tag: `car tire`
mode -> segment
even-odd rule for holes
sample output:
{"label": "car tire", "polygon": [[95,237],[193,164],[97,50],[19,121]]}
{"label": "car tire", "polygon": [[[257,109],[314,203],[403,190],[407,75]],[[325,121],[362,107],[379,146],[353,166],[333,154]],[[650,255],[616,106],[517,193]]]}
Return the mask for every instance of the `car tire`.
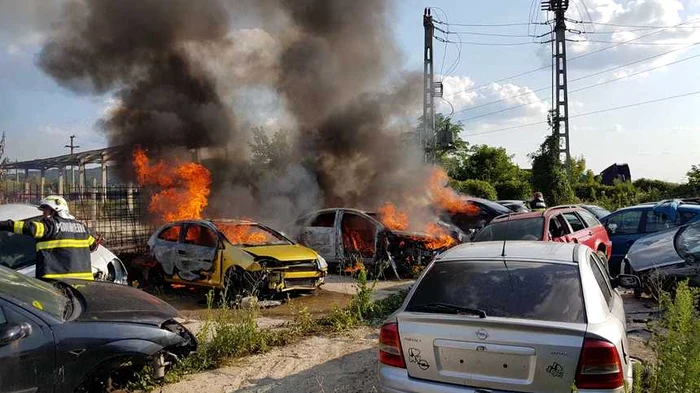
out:
{"label": "car tire", "polygon": [[608,264],[608,260],[607,256],[604,251],[599,250],[597,252],[596,250],[596,255],[603,261],[604,261],[606,266],[609,270]]}
{"label": "car tire", "polygon": [[255,272],[251,272],[236,266],[227,270],[224,282],[224,297],[226,301],[233,305],[239,305],[244,297],[255,297],[259,296],[264,286],[265,277],[263,271]]}

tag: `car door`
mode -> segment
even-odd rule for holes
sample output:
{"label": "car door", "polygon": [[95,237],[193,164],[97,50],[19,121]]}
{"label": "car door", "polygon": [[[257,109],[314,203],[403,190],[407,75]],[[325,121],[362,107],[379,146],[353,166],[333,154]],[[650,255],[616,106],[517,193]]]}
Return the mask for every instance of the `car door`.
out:
{"label": "car door", "polygon": [[54,380],[54,345],[53,336],[48,325],[34,315],[19,307],[0,298],[0,392],[26,393],[33,392],[52,392]]}
{"label": "car door", "polygon": [[568,242],[570,241],[569,237],[571,233],[571,229],[564,219],[559,213],[550,217],[548,227],[549,236],[552,241],[559,242]]}
{"label": "car door", "polygon": [[376,223],[366,216],[360,215],[353,212],[343,211],[340,225],[341,229],[343,258],[348,262],[354,262],[361,259],[364,264],[370,264],[374,262],[377,249],[377,236],[378,228]]}
{"label": "car door", "polygon": [[610,275],[614,277],[620,273],[620,265],[622,260],[631,246],[638,238],[642,236],[642,221],[643,215],[648,209],[631,209],[614,213],[604,219],[604,225],[612,242],[612,254],[609,261],[609,268]]}
{"label": "car door", "polygon": [[219,239],[216,231],[205,225],[197,223],[189,223],[184,226],[185,231],[181,241],[176,245],[178,275],[184,280],[191,281],[205,280],[210,282],[216,269],[215,264],[216,257],[219,249]]}
{"label": "car door", "polygon": [[337,210],[320,212],[311,218],[303,227],[300,234],[300,242],[306,246],[313,249],[329,262],[338,262],[340,257],[337,249],[338,241],[338,235],[336,231],[336,222]]}
{"label": "car door", "polygon": [[563,216],[567,221],[571,227],[573,232],[572,237],[572,242],[583,244],[594,250],[596,249],[596,240],[594,236],[593,228],[589,227],[588,223],[575,211],[563,213]]}
{"label": "car door", "polygon": [[172,276],[175,272],[175,267],[178,263],[179,256],[177,250],[178,245],[181,241],[182,235],[182,224],[173,224],[168,226],[163,227],[151,246],[151,252],[153,256],[161,265],[166,276]]}

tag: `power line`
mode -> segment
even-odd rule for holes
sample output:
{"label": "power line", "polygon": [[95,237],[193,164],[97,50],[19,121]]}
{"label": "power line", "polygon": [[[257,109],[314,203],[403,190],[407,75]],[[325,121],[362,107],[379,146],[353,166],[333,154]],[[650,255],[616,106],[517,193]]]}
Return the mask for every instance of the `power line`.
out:
{"label": "power line", "polygon": [[[607,23],[587,21],[581,21],[568,18],[566,20],[569,22],[580,24],[589,24],[594,25],[616,27],[631,28],[635,28],[648,30],[655,29],[667,29],[671,28],[690,29],[695,29],[700,28],[700,26],[689,26],[669,25],[665,26],[653,25],[631,25],[623,24]],[[699,22],[700,20],[692,20],[681,23]]]}
{"label": "power line", "polygon": [[535,42],[531,41],[512,43],[492,43],[469,41],[455,41],[441,38],[437,36],[433,37],[442,42],[449,43],[468,45],[487,46],[516,46],[537,44],[541,44],[541,42]]}
{"label": "power line", "polygon": [[[638,71],[631,74],[624,75],[613,79],[586,86],[570,91],[570,93],[574,93],[586,90],[622,80],[634,76],[679,63],[700,57],[700,53],[692,56],[661,65]],[[472,117],[462,120],[463,122],[467,122],[492,115],[509,111],[533,104],[545,101],[544,99],[539,99],[502,109],[500,110],[491,112],[477,116]],[[465,110],[461,110],[453,113],[459,113]],[[538,89],[543,90],[549,88],[549,87]],[[534,93],[534,91],[530,91],[529,93]]]}
{"label": "power line", "polygon": [[[670,50],[656,55],[650,56],[610,68],[589,74],[570,80],[570,82],[575,82],[613,71],[633,65],[651,60],[676,52],[698,45],[700,42],[696,42],[687,46]],[[512,96],[507,97],[476,106],[462,109],[454,113],[461,113],[477,109],[513,99],[551,88],[553,86],[551,85],[536,89]],[[666,64],[665,66],[690,59],[696,56]]]}
{"label": "power line", "polygon": [[475,27],[500,27],[523,26],[527,26],[531,24],[531,22],[523,23],[512,23],[490,24],[473,24],[453,23],[449,23],[434,19],[434,22],[443,25],[452,26]]}
{"label": "power line", "polygon": [[[636,45],[657,46],[666,46],[683,45],[687,45],[689,42],[633,42],[627,44],[632,45]],[[606,43],[610,44],[612,43],[616,43],[616,41],[600,40],[592,39],[594,40],[586,39],[588,40],[573,41],[569,41],[576,43],[584,43],[588,42],[595,43]]]}
{"label": "power line", "polygon": [[468,31],[464,31],[444,30],[436,27],[435,29],[449,35],[452,34],[459,35],[457,34],[472,35],[480,36],[499,37],[505,37],[526,38],[535,38],[536,36],[528,34],[512,34],[492,33],[488,33]]}
{"label": "power line", "polygon": [[[573,118],[584,117],[602,113],[605,113],[628,108],[675,99],[685,97],[696,95],[700,94],[700,90],[692,92],[666,97],[630,104],[584,113],[569,116],[569,118]],[[468,135],[471,136],[481,135],[495,133],[519,128],[523,128],[548,123],[545,121],[539,121],[541,122],[530,123],[522,125],[508,127],[476,133],[470,134]]]}
{"label": "power line", "polygon": [[[569,62],[573,61],[620,46],[660,33],[663,29],[679,27],[684,24],[692,22],[699,22],[697,21],[686,21],[676,25],[668,27],[663,27],[656,31],[634,38],[625,41],[621,41],[609,46],[604,47],[596,50],[572,57],[568,59]],[[486,83],[469,88],[462,91],[449,94],[447,97],[483,88],[488,86],[494,83],[498,83],[530,74],[550,68],[550,66],[545,66],[516,74],[502,78],[496,81]],[[495,45],[493,44],[487,44],[483,43],[478,45]]]}

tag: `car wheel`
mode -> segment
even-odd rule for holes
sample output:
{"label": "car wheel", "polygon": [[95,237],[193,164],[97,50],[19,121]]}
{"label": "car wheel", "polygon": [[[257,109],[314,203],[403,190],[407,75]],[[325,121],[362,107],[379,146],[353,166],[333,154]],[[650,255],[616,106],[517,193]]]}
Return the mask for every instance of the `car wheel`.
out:
{"label": "car wheel", "polygon": [[228,302],[234,305],[240,304],[241,300],[246,297],[257,297],[264,288],[265,276],[264,271],[251,272],[238,267],[233,267],[228,269],[226,275],[224,283],[224,298]]}
{"label": "car wheel", "polygon": [[604,261],[606,265],[608,264],[608,260],[607,256],[604,251],[599,250],[597,252],[596,250],[596,255],[603,261]]}
{"label": "car wheel", "polygon": [[92,371],[74,391],[74,393],[108,393],[127,392],[128,383],[133,381],[137,372],[140,372],[147,363],[145,359],[128,357],[114,360],[101,364]]}

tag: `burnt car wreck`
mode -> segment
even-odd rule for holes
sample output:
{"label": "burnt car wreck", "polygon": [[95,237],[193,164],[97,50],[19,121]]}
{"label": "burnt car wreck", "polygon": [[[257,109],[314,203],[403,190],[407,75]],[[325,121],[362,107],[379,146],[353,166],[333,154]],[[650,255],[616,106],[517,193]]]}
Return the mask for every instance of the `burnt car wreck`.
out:
{"label": "burnt car wreck", "polygon": [[700,287],[700,221],[687,225],[658,232],[639,239],[634,243],[623,260],[621,269],[624,273],[637,275],[641,278],[644,285],[642,290],[636,290],[635,295],[640,296],[642,291],[648,294],[655,294],[659,289],[669,290],[678,282],[688,280],[690,287]]}
{"label": "burnt car wreck", "polygon": [[332,208],[315,211],[296,220],[298,231],[297,238],[300,243],[317,251],[328,263],[337,267],[338,272],[353,272],[360,261],[370,272],[378,276],[385,276],[385,270],[390,268],[397,277],[415,273],[415,269],[425,266],[440,252],[466,240],[467,236],[459,228],[441,221],[433,224],[434,234],[428,233],[392,230],[378,220],[377,214],[349,208]]}

